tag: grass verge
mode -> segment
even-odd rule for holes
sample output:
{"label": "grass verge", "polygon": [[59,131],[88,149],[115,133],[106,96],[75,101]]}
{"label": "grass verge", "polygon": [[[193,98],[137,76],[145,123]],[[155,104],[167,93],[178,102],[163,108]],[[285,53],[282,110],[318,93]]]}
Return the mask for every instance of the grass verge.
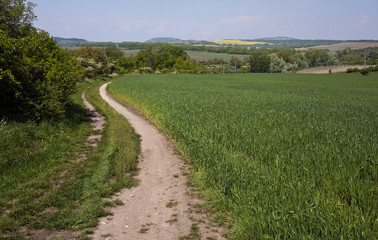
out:
{"label": "grass verge", "polygon": [[[123,188],[137,185],[132,176],[137,169],[137,158],[140,152],[139,137],[133,130],[125,119],[108,106],[101,98],[98,93],[98,87],[107,81],[105,79],[79,83],[77,93],[72,96],[73,102],[69,109],[66,119],[58,122],[45,121],[40,123],[7,123],[0,128],[0,238],[5,239],[19,239],[31,237],[34,230],[40,229],[53,230],[68,230],[73,231],[96,226],[98,217],[111,214],[103,209],[104,205],[102,198],[108,197]],[[103,137],[97,148],[88,149],[85,143],[87,138],[92,132],[81,99],[81,94],[87,87],[86,98],[102,115],[106,116],[107,123],[103,132]],[[87,152],[87,158],[79,161],[78,155],[83,152]]]}

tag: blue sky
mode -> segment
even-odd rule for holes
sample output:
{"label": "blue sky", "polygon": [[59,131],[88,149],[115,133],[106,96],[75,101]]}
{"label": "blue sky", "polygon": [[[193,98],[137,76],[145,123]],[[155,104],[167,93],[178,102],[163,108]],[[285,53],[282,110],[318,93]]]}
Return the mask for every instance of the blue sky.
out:
{"label": "blue sky", "polygon": [[38,18],[34,25],[49,32],[52,36],[82,38],[92,41],[145,41],[154,37],[176,37],[181,39],[210,40],[233,39],[252,39],[266,37],[284,36],[305,39],[331,39],[344,40],[373,39],[378,40],[378,0],[264,0],[183,0],[162,0],[156,1],[144,0],[29,0],[37,4],[34,10]]}

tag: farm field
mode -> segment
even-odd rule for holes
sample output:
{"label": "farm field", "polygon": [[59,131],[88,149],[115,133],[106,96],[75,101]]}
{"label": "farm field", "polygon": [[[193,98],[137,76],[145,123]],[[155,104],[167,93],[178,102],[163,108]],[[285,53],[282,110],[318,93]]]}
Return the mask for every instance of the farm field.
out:
{"label": "farm field", "polygon": [[248,45],[273,45],[272,43],[264,42],[249,41],[239,40],[215,40],[211,41],[208,42],[210,42],[221,45],[239,45],[243,46]]}
{"label": "farm field", "polygon": [[378,47],[378,42],[344,42],[340,43],[327,45],[323,45],[311,47],[311,48],[320,49],[328,49],[333,51],[337,51],[342,50],[346,48],[350,48],[354,50],[357,49],[371,48]]}
{"label": "farm field", "polygon": [[229,238],[237,239],[376,239],[378,206],[377,197],[378,184],[377,167],[378,145],[378,75],[363,76],[358,74],[309,75],[293,74],[237,74],[233,75],[134,75],[117,79],[109,87],[109,91],[118,99],[135,107],[173,139],[178,149],[192,164],[196,181],[203,190],[203,196],[211,200],[212,208],[218,212],[217,219],[227,216],[230,229]]}
{"label": "farm field", "polygon": [[217,58],[218,59],[223,59],[227,61],[228,60],[233,56],[236,56],[241,59],[246,58],[248,58],[250,55],[233,54],[221,53],[202,52],[198,51],[187,51],[188,55],[190,55],[191,59],[194,59],[199,61],[203,60],[204,61],[211,59]]}

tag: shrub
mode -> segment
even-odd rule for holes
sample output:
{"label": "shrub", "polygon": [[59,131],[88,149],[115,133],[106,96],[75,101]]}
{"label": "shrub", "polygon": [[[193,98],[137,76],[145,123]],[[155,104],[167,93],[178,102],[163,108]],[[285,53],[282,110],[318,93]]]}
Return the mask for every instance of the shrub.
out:
{"label": "shrub", "polygon": [[4,117],[8,117],[16,119],[28,119],[39,120],[49,118],[58,118],[64,116],[65,112],[65,106],[69,101],[69,97],[74,91],[76,83],[82,77],[82,71],[80,65],[69,53],[62,49],[57,45],[56,41],[51,38],[48,33],[42,31],[40,32],[35,32],[28,36],[20,39],[12,38],[3,33],[0,33],[0,93],[1,97],[0,108],[0,118]]}
{"label": "shrub", "polygon": [[107,74],[108,74],[112,73],[115,68],[114,69],[114,64],[109,62],[109,60],[103,49],[97,48],[93,48],[89,46],[85,47],[83,47],[79,49],[74,52],[74,56],[79,60],[81,64],[85,69],[85,74],[84,76],[89,78],[93,78],[98,75]]}
{"label": "shrub", "polygon": [[357,68],[348,68],[346,72],[347,73],[353,73],[361,71]]}
{"label": "shrub", "polygon": [[365,68],[365,69],[360,70],[360,73],[363,75],[368,75],[369,71],[369,70]]}
{"label": "shrub", "polygon": [[142,67],[138,69],[138,72],[142,74],[149,74],[153,73],[153,69],[149,67]]}

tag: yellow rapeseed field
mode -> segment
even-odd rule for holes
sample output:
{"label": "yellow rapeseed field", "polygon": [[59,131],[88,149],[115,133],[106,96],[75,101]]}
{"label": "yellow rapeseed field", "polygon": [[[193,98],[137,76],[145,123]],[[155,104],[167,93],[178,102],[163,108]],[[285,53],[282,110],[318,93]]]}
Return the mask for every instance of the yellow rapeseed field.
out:
{"label": "yellow rapeseed field", "polygon": [[272,45],[272,43],[262,42],[245,41],[241,40],[212,40],[214,41],[209,41],[211,42],[222,45],[262,45],[267,44]]}

